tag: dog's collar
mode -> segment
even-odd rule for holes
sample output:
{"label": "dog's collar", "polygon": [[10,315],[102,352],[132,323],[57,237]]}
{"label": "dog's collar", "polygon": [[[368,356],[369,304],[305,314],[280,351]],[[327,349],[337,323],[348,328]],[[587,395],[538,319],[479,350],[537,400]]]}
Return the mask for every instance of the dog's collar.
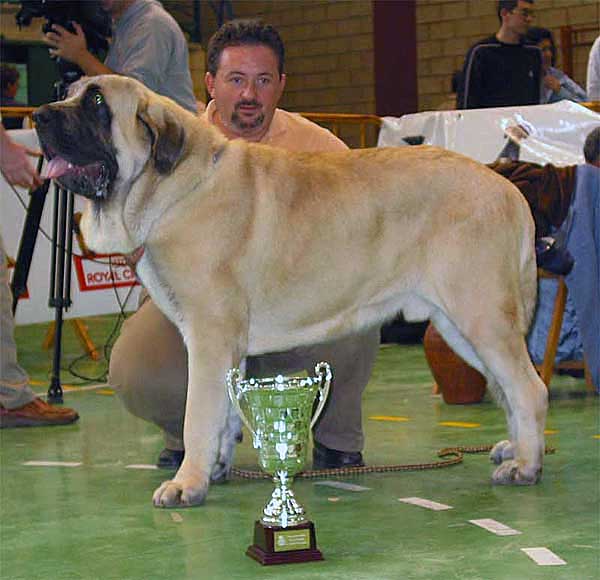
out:
{"label": "dog's collar", "polygon": [[144,254],[145,250],[144,246],[142,245],[133,250],[131,253],[125,255],[125,259],[128,264],[131,268],[135,270],[137,264],[140,260]]}

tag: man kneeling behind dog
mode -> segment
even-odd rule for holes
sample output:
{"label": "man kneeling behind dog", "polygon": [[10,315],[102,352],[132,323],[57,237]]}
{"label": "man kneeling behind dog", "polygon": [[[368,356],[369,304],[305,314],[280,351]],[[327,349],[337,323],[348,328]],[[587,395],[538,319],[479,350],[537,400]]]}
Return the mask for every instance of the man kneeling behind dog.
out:
{"label": "man kneeling behind dog", "polygon": [[[208,46],[206,84],[212,100],[202,116],[230,139],[239,138],[295,151],[336,151],[348,149],[346,145],[327,130],[297,115],[276,108],[285,85],[284,62],[284,46],[278,33],[273,27],[254,20],[238,20],[226,23],[215,33]],[[166,469],[178,469],[184,456],[183,432],[188,370],[186,349],[178,330],[149,298],[125,324],[111,354],[109,382],[118,392],[128,409],[136,416],[157,424],[165,433],[165,448],[160,454],[157,465]],[[248,376],[268,376],[312,369],[322,359],[332,364],[334,378],[327,406],[314,430],[313,466],[318,469],[362,465],[363,435],[361,417],[361,397],[369,379],[379,343],[379,330],[375,328],[363,333],[331,342],[248,358],[246,370]]]}

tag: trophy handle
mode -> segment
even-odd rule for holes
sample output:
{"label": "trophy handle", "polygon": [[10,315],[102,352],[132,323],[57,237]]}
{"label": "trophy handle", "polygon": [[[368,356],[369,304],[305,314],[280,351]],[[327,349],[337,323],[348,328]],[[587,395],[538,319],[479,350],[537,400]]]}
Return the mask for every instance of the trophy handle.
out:
{"label": "trophy handle", "polygon": [[331,366],[326,362],[319,362],[315,367],[316,379],[319,384],[319,400],[310,424],[310,429],[313,428],[321,413],[325,405],[329,391],[332,378]]}
{"label": "trophy handle", "polygon": [[240,406],[238,397],[241,395],[240,387],[241,379],[241,374],[239,368],[233,368],[228,371],[226,378],[227,388],[229,397],[233,405],[244,424],[255,438],[256,435],[249,422],[246,418]]}

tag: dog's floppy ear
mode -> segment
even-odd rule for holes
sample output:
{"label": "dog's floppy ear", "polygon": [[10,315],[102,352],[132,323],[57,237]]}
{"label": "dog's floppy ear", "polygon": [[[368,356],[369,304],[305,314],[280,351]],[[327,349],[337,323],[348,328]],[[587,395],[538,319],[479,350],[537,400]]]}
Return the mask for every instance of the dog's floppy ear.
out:
{"label": "dog's floppy ear", "polygon": [[145,125],[149,132],[151,140],[151,154],[156,170],[163,175],[171,173],[181,158],[184,151],[185,139],[185,130],[173,113],[163,106],[147,103],[140,103],[137,113],[138,119]]}

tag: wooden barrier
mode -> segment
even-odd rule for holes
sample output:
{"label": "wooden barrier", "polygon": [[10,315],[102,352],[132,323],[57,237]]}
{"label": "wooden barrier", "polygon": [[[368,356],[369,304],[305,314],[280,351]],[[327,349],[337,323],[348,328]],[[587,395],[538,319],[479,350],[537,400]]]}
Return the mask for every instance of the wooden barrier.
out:
{"label": "wooden barrier", "polygon": [[600,32],[600,28],[597,24],[596,26],[562,26],[560,29],[560,39],[561,65],[562,69],[569,77],[573,78],[574,72],[575,52],[577,48],[590,48],[595,38]]}
{"label": "wooden barrier", "polygon": [[25,128],[33,127],[33,122],[32,115],[36,108],[37,107],[9,107],[1,106],[0,111],[2,118],[20,118],[27,119],[27,124]]}
{"label": "wooden barrier", "polygon": [[[381,127],[381,118],[375,115],[365,114],[346,114],[301,112],[300,115],[331,130],[337,136],[343,140],[351,147],[356,147],[363,148],[376,146],[379,128]],[[358,139],[356,139],[356,133],[351,130],[358,129]]]}

